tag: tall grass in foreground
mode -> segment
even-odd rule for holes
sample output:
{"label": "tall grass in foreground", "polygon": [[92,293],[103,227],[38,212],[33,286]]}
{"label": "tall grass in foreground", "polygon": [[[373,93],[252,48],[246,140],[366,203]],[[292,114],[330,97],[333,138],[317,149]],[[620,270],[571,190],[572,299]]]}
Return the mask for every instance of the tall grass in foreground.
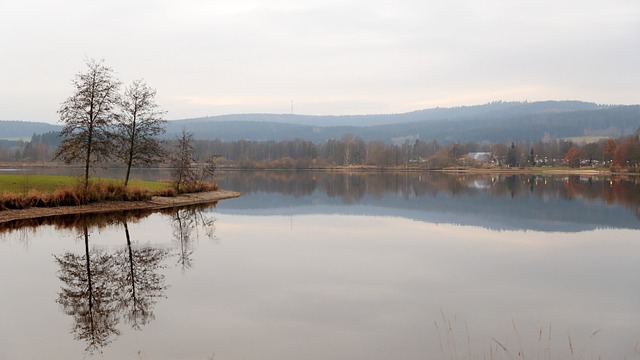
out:
{"label": "tall grass in foreground", "polygon": [[21,209],[36,207],[74,206],[103,201],[134,201],[149,200],[156,193],[138,186],[131,186],[125,187],[122,183],[110,181],[91,181],[86,192],[82,183],[77,183],[56,188],[52,191],[44,191],[37,189],[30,189],[20,194],[3,192],[0,196],[0,210]]}
{"label": "tall grass in foreground", "polygon": [[[442,321],[433,321],[438,333],[443,360],[466,360],[479,359],[496,360],[500,359],[517,360],[540,360],[563,359],[577,360],[586,359],[602,359],[601,355],[588,354],[588,347],[595,339],[601,330],[593,332],[582,347],[577,347],[570,334],[566,334],[567,344],[561,348],[552,349],[552,329],[551,325],[546,329],[540,328],[537,334],[537,345],[532,348],[526,348],[514,319],[512,320],[513,334],[512,343],[504,339],[498,339],[494,337],[486,337],[489,344],[488,355],[486,349],[480,355],[473,349],[468,324],[464,322],[464,329],[465,333],[462,341],[460,335],[456,334],[457,323],[457,317],[452,321],[441,311]],[[635,350],[639,351],[640,344],[635,344]]]}
{"label": "tall grass in foreground", "polygon": [[0,176],[0,210],[23,209],[34,207],[74,206],[105,201],[135,201],[150,200],[152,196],[159,196],[172,197],[185,193],[193,193],[218,190],[217,183],[197,181],[187,183],[180,187],[179,193],[169,182],[148,182],[132,180],[127,187],[120,181],[112,179],[92,179],[87,189],[84,189],[83,179],[66,177],[46,176],[22,176],[18,177]]}
{"label": "tall grass in foreground", "polygon": [[209,182],[203,181],[192,181],[181,185],[179,193],[193,193],[218,190],[218,187],[216,183]]}

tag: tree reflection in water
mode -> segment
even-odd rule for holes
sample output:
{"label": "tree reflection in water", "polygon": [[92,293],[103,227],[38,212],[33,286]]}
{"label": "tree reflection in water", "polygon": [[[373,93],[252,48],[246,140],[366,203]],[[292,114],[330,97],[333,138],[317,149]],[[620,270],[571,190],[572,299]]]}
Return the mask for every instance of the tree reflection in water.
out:
{"label": "tree reflection in water", "polygon": [[298,197],[309,196],[316,192],[324,193],[329,197],[340,197],[345,204],[358,203],[366,196],[380,199],[389,194],[400,194],[407,199],[414,197],[432,197],[440,193],[455,195],[473,195],[484,192],[496,200],[501,197],[536,196],[558,199],[568,199],[579,197],[603,201],[609,204],[617,203],[631,209],[640,219],[640,212],[637,208],[640,198],[640,178],[637,174],[621,175],[607,175],[570,173],[557,175],[549,174],[520,174],[506,170],[504,172],[474,173],[441,172],[425,171],[397,172],[348,171],[340,172],[316,171],[263,171],[243,172],[241,176],[233,172],[221,172],[217,174],[217,182],[220,188],[234,189],[243,193],[244,197],[253,193],[278,193]]}
{"label": "tree reflection in water", "polygon": [[[61,305],[64,313],[73,317],[74,321],[72,332],[77,340],[85,341],[87,353],[92,354],[109,344],[119,334],[118,326],[121,320],[135,330],[140,330],[151,321],[155,319],[153,308],[159,299],[166,298],[166,288],[165,277],[161,272],[166,266],[166,260],[172,256],[172,252],[166,248],[135,244],[129,231],[128,220],[133,219],[121,214],[110,217],[97,216],[74,217],[73,228],[78,229],[84,242],[84,253],[78,254],[67,252],[60,256],[54,255],[59,268],[58,275],[63,285],[56,301]],[[192,207],[181,209],[172,209],[171,213],[174,238],[179,244],[177,253],[178,263],[184,271],[192,266],[193,242],[199,235],[199,230],[203,229],[208,238],[214,239],[214,220],[206,216],[201,207]],[[126,247],[110,252],[89,247],[90,227],[114,226],[123,226],[126,240]]]}
{"label": "tree reflection in water", "polygon": [[127,222],[123,222],[128,248],[117,251],[114,258],[117,275],[116,281],[119,292],[117,299],[116,309],[133,329],[139,330],[150,321],[154,319],[153,308],[158,299],[163,298],[167,287],[164,283],[164,276],[158,271],[166,267],[163,262],[170,252],[166,249],[147,246],[132,246]]}
{"label": "tree reflection in water", "polygon": [[58,297],[57,302],[62,305],[64,313],[73,317],[74,325],[72,332],[77,340],[81,340],[87,343],[86,351],[92,353],[109,344],[112,336],[118,336],[119,332],[116,327],[118,323],[117,308],[115,302],[118,293],[117,284],[114,280],[117,276],[117,270],[113,267],[114,256],[98,250],[89,251],[89,235],[87,225],[82,228],[85,246],[85,252],[81,255],[68,252],[61,256],[54,256],[60,268],[59,277],[64,284]]}
{"label": "tree reflection in water", "polygon": [[178,243],[179,247],[177,264],[182,268],[183,272],[189,269],[193,266],[193,237],[195,231],[195,237],[199,238],[199,230],[202,229],[209,240],[215,240],[215,219],[206,215],[202,210],[202,207],[186,207],[174,209],[172,215],[172,224],[174,240]]}

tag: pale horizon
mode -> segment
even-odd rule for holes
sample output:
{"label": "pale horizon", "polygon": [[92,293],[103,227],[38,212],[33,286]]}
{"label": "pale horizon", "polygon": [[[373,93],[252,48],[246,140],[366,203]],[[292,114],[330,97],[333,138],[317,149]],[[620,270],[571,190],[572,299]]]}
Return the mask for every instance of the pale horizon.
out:
{"label": "pale horizon", "polygon": [[3,34],[3,55],[0,60],[0,119],[57,123],[59,106],[72,92],[71,79],[86,68],[86,59],[103,59],[124,86],[141,77],[157,92],[156,101],[172,120],[232,114],[270,113],[275,114],[338,115],[393,114],[440,107],[474,106],[496,101],[539,101],[572,99],[600,104],[640,104],[640,47],[634,45],[640,37],[640,3],[634,0],[612,0],[604,2],[533,0],[514,2],[506,0],[441,2],[410,0],[370,2],[359,0],[336,1],[276,0],[267,3],[245,0],[231,2],[195,0],[92,3],[75,0],[54,3],[42,0],[28,0],[5,4],[0,19],[0,30]]}
{"label": "pale horizon", "polygon": [[[367,116],[390,115],[397,115],[420,111],[439,109],[452,109],[456,108],[480,106],[487,105],[493,103],[501,102],[510,103],[531,103],[551,101],[561,102],[564,101],[574,101],[595,104],[601,106],[631,106],[640,105],[640,104],[610,104],[579,100],[569,99],[557,100],[551,99],[533,101],[525,100],[495,100],[480,104],[471,104],[447,106],[437,106],[400,112],[378,113],[341,114],[305,114],[286,112],[274,112],[270,113],[266,112],[256,112],[234,113],[196,116],[185,118],[173,118],[165,117],[164,119],[168,121],[175,121],[206,118],[211,117],[233,116],[252,115],[283,115],[306,116],[316,116],[320,117],[325,116],[334,116],[338,117],[343,116]],[[64,125],[64,124],[57,120],[51,121],[45,121],[34,119],[0,119],[0,122],[5,121],[18,121]]]}

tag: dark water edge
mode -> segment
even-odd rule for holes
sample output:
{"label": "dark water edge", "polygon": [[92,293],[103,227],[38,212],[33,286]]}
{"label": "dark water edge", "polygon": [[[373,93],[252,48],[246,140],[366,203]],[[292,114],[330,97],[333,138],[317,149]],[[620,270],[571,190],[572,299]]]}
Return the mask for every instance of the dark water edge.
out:
{"label": "dark water edge", "polygon": [[217,180],[220,187],[242,192],[242,197],[224,205],[221,211],[243,210],[258,214],[277,212],[283,215],[309,213],[352,213],[381,216],[401,216],[418,221],[476,226],[497,230],[584,231],[602,228],[640,229],[640,185],[637,178],[591,176],[489,175],[485,174],[463,175],[433,172],[419,173],[268,172],[220,173]]}
{"label": "dark water edge", "polygon": [[[633,176],[573,175],[462,174],[437,172],[391,172],[278,170],[274,171],[217,171],[216,180],[220,189],[238,191],[243,194],[240,198],[226,201],[222,211],[249,211],[254,214],[277,213],[284,215],[310,213],[346,213],[382,216],[399,216],[421,221],[485,227],[492,230],[585,231],[602,228],[640,229],[640,178]],[[167,169],[133,169],[132,178],[146,180],[165,180],[171,177]],[[37,174],[69,174],[69,169],[41,168],[24,168],[22,172]],[[125,169],[98,169],[94,176],[118,178]]]}

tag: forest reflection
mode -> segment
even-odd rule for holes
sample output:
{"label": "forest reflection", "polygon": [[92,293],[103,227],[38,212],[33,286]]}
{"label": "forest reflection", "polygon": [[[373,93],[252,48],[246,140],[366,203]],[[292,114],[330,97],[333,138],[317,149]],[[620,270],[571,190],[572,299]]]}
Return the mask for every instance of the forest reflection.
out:
{"label": "forest reflection", "polygon": [[[121,322],[134,330],[139,330],[155,319],[154,308],[157,302],[166,297],[167,284],[162,270],[168,267],[169,259],[176,258],[183,271],[189,269],[192,265],[193,241],[199,237],[198,229],[203,228],[207,237],[214,238],[215,220],[203,211],[203,207],[190,207],[167,210],[163,213],[169,216],[174,230],[172,242],[178,245],[174,247],[167,247],[137,244],[129,228],[129,223],[141,219],[141,213],[131,214],[123,213],[116,216],[103,216],[77,215],[55,224],[60,227],[70,227],[77,232],[83,244],[83,251],[79,253],[68,251],[54,257],[59,269],[58,276],[62,286],[56,301],[61,305],[63,312],[73,318],[73,327],[71,331],[75,339],[86,343],[86,353],[91,354],[99,351],[113,341],[120,333],[119,326]],[[125,243],[111,251],[90,246],[90,241],[101,234],[91,231],[106,226],[122,228]]]}
{"label": "forest reflection", "polygon": [[598,201],[611,205],[619,204],[630,210],[640,219],[640,177],[634,176],[568,175],[510,174],[470,174],[431,172],[383,172],[272,171],[258,171],[240,176],[231,172],[219,172],[217,180],[220,187],[240,191],[245,195],[260,192],[272,192],[298,197],[307,196],[319,191],[330,197],[337,197],[347,204],[358,203],[366,196],[380,199],[390,193],[400,196],[406,199],[435,196],[441,193],[459,197],[485,194],[491,197],[508,197],[512,198],[535,197],[547,199],[586,199]]}

